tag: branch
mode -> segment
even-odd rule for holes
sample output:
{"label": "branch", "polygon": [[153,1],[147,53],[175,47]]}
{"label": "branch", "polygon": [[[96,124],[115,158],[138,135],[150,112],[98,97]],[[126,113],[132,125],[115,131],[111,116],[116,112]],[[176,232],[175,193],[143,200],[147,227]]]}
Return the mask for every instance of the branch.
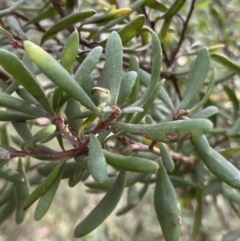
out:
{"label": "branch", "polygon": [[16,150],[8,150],[9,154],[10,154],[10,158],[19,157],[28,157],[26,156],[35,157],[47,157],[51,158],[66,157],[77,156],[75,155],[83,154],[80,150],[75,148],[76,149],[65,150],[67,151],[53,152],[47,152],[39,150],[35,152],[18,151]]}
{"label": "branch", "polygon": [[58,2],[59,1],[54,0],[50,0],[50,1],[53,6],[57,11],[62,18],[64,18],[66,15],[64,11],[62,9]]}
{"label": "branch", "polygon": [[173,53],[171,57],[170,62],[173,63],[176,56],[179,51],[180,48],[184,39],[188,24],[194,9],[195,1],[197,0],[192,0],[189,12],[185,21],[183,24],[183,28],[180,36],[180,40],[179,41],[176,49]]}

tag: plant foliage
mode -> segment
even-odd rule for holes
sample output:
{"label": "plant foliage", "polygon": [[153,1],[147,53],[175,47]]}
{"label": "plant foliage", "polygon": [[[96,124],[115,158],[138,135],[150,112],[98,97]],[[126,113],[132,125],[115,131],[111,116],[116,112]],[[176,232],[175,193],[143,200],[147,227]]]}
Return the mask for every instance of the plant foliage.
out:
{"label": "plant foliage", "polygon": [[[222,21],[219,8],[207,1],[169,1],[145,0],[129,1],[125,6],[119,1],[85,1],[67,0],[62,2],[54,0],[48,1],[36,1],[33,6],[35,10],[25,7],[28,2],[20,0],[8,7],[8,1],[3,1],[4,9],[0,10],[1,21],[0,58],[0,115],[1,127],[0,164],[0,224],[14,213],[16,223],[22,223],[29,208],[38,201],[34,215],[35,220],[40,220],[47,214],[61,181],[67,178],[70,187],[83,183],[93,192],[104,191],[105,195],[95,208],[75,226],[74,237],[83,237],[99,226],[115,209],[126,189],[128,199],[126,206],[116,212],[120,216],[137,206],[149,188],[154,186],[154,207],[165,241],[185,240],[181,230],[185,217],[181,212],[181,201],[185,195],[191,198],[190,203],[197,203],[197,209],[190,208],[196,217],[192,226],[192,240],[201,235],[202,211],[207,194],[214,197],[222,195],[226,201],[231,203],[230,208],[236,211],[235,203],[240,203],[240,193],[232,189],[240,189],[240,172],[238,168],[239,150],[239,99],[235,87],[235,81],[240,72],[239,64],[231,59],[233,55],[224,56],[220,51],[225,47],[221,42],[211,47],[208,41],[202,43],[189,30],[191,26],[195,8],[202,10],[206,6],[211,5],[212,13],[218,21]],[[223,92],[226,92],[227,100],[219,101]],[[216,190],[211,184],[217,180],[219,184]],[[221,82],[226,82],[222,89],[218,86]],[[214,67],[225,70],[215,72]],[[233,110],[227,108],[228,104],[233,106]]]}

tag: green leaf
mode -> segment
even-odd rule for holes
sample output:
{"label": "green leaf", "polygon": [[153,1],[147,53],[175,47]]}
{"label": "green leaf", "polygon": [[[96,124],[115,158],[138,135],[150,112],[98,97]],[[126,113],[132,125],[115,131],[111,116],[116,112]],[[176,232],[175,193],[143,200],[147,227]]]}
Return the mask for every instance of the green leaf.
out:
{"label": "green leaf", "polygon": [[14,195],[14,185],[11,185],[11,186],[7,188],[8,189],[3,191],[5,192],[1,192],[0,199],[0,207],[12,199]]}
{"label": "green leaf", "polygon": [[[41,107],[41,106],[35,98],[24,88],[20,88],[22,87],[16,89],[16,91],[17,95],[27,102],[28,102],[37,106]],[[19,84],[18,81],[17,83]]]}
{"label": "green leaf", "polygon": [[109,85],[110,87],[111,100],[111,104],[112,106],[116,106],[120,88],[122,75],[122,54],[123,56],[122,44],[121,40],[117,32],[113,31],[110,35],[107,41],[105,53],[105,57],[106,59],[104,67],[101,74],[101,79],[105,79]]}
{"label": "green leaf", "polygon": [[134,71],[128,71],[123,77],[121,81],[121,83],[118,97],[117,102],[117,106],[119,106],[119,107],[123,106],[125,102],[126,102],[130,95],[132,91],[132,89],[135,83],[137,77],[137,73]]}
{"label": "green leaf", "polygon": [[145,22],[145,16],[143,15],[139,15],[137,16],[123,27],[122,29],[118,31],[118,33],[122,41],[122,43],[123,45],[130,41],[131,39],[137,35],[142,28]]}
{"label": "green leaf", "polygon": [[17,9],[25,0],[19,0],[16,2],[12,3],[10,7],[2,10],[0,10],[0,18],[1,18],[6,15]]}
{"label": "green leaf", "polygon": [[58,13],[56,9],[54,8],[50,8],[52,9],[49,9],[45,11],[44,11],[36,16],[36,17],[33,18],[29,21],[28,21],[24,27],[28,25],[39,23],[40,21],[51,18],[57,15]]}
{"label": "green leaf", "polygon": [[175,1],[167,11],[165,11],[165,13],[160,17],[161,19],[165,18],[169,18],[172,17],[177,14],[177,12],[181,9],[184,4],[185,4],[186,0],[175,0]]}
{"label": "green leaf", "polygon": [[4,29],[5,28],[0,27],[0,33],[4,35],[9,39],[11,39],[9,40],[13,39],[13,37],[11,33]]}
{"label": "green leaf", "polygon": [[65,163],[66,159],[62,159],[49,175],[42,183],[38,185],[38,186],[30,195],[25,201],[24,204],[24,210],[28,209],[35,201],[47,191],[53,182],[62,166]]}
{"label": "green leaf", "polygon": [[207,91],[206,92],[201,100],[197,105],[190,109],[190,112],[191,114],[203,106],[208,100],[213,89],[215,82],[215,71],[216,73],[215,69],[210,79],[210,81],[208,85]]}
{"label": "green leaf", "polygon": [[13,29],[18,34],[22,37],[26,39],[26,35],[25,33],[20,26],[18,21],[15,17],[11,16],[10,16],[7,18],[8,22],[8,23],[11,29]]}
{"label": "green leaf", "polygon": [[118,9],[114,11],[109,12],[99,16],[95,16],[84,22],[83,24],[97,23],[98,24],[105,23],[113,20],[117,18],[119,18],[129,13],[130,11],[131,13],[131,9],[129,8],[120,8],[122,9]]}
{"label": "green leaf", "polygon": [[61,19],[49,29],[48,30],[43,36],[41,40],[41,45],[48,39],[50,38],[57,33],[73,25],[78,23],[84,19],[85,19],[92,16],[96,13],[94,10],[82,10],[84,11],[74,13],[70,15],[68,15]]}
{"label": "green leaf", "polygon": [[164,87],[160,89],[159,92],[158,96],[163,102],[164,103],[174,112],[175,112],[175,109],[171,99],[166,91]]}
{"label": "green leaf", "polygon": [[90,135],[89,148],[89,154],[88,165],[88,169],[94,180],[101,183],[105,181],[107,177],[107,165],[106,160],[103,153],[101,145],[98,140],[94,135]]}
{"label": "green leaf", "polygon": [[99,116],[101,116],[101,113],[86,93],[80,86],[64,68],[49,54],[40,47],[28,41],[24,41],[24,47],[28,55],[41,71],[58,86],[69,95],[77,100],[82,104],[94,112]]}
{"label": "green leaf", "polygon": [[239,74],[240,74],[240,67],[236,64],[232,62],[232,61],[225,57],[217,54],[212,54],[210,55],[212,59],[220,64],[233,71]]}
{"label": "green leaf", "polygon": [[170,177],[169,175],[169,177],[171,181],[175,188],[176,187],[184,187],[184,186],[186,187],[201,188],[203,187],[199,184],[195,182],[188,180],[187,180],[184,178],[176,176],[171,175]]}
{"label": "green leaf", "polygon": [[[158,95],[158,98],[160,98],[174,113],[175,109],[171,100],[168,94],[164,88],[160,88]],[[148,86],[149,84],[150,78],[150,74],[146,72],[141,69],[139,70],[141,71],[139,71],[141,83],[145,86]],[[163,79],[162,81],[164,81]],[[164,85],[164,82],[163,83]]]}
{"label": "green leaf", "polygon": [[[12,169],[5,167],[1,167],[0,170],[0,178],[2,178],[8,181],[15,183],[24,182],[24,177],[18,172]],[[3,149],[2,146],[1,149]]]}
{"label": "green leaf", "polygon": [[4,207],[4,208],[1,209],[0,216],[0,224],[2,224],[5,220],[9,218],[10,215],[14,212],[15,208],[15,201],[13,197]]}
{"label": "green leaf", "polygon": [[185,109],[189,108],[192,103],[193,99],[195,98],[203,84],[207,76],[208,71],[209,67],[209,54],[207,48],[202,48],[199,52],[195,61],[191,69],[187,80],[186,89],[182,100],[180,103],[179,110],[181,109]]}
{"label": "green leaf", "polygon": [[78,224],[75,228],[74,233],[74,237],[82,237],[94,230],[97,227],[108,217],[115,208],[119,201],[122,195],[125,186],[126,180],[126,172],[124,171],[119,172],[119,173],[118,177],[113,185],[103,198],[93,210],[89,213],[87,217]]}
{"label": "green leaf", "polygon": [[93,48],[88,54],[87,56],[78,68],[74,76],[74,78],[79,84],[81,87],[89,77],[91,73],[94,69],[100,58],[102,54],[103,48],[100,46]]}
{"label": "green leaf", "polygon": [[23,101],[10,95],[3,93],[5,92],[0,92],[0,106],[13,110],[14,110],[31,115],[38,117],[49,117],[49,114],[42,109],[37,106],[34,105],[25,101]]}
{"label": "green leaf", "polygon": [[132,185],[128,188],[127,199],[127,203],[131,205],[136,205],[140,200],[139,194],[135,184],[133,185]]}
{"label": "green leaf", "polygon": [[232,89],[226,85],[223,86],[225,92],[227,95],[229,99],[232,103],[234,108],[234,113],[237,113],[235,114],[236,118],[238,116],[237,114],[239,110],[239,101],[233,89]]}
{"label": "green leaf", "polygon": [[155,189],[154,194],[154,201],[155,209],[162,231],[163,235],[166,241],[175,241],[179,240],[181,229],[181,213],[180,206],[177,199],[176,193],[164,167],[160,162],[160,167],[157,176]]}
{"label": "green leaf", "polygon": [[27,152],[27,150],[32,148],[37,144],[35,143],[43,142],[51,135],[56,131],[56,126],[52,124],[48,126],[43,128],[39,131],[30,139],[26,142],[24,146],[24,150],[26,150]]}
{"label": "green leaf", "polygon": [[135,207],[140,201],[144,196],[148,188],[148,183],[146,183],[139,191],[136,195],[136,199],[138,199],[138,202],[133,202],[136,204],[126,203],[128,204],[124,206],[117,211],[116,215],[118,216],[122,215],[126,213]]}
{"label": "green leaf", "polygon": [[206,119],[218,113],[219,111],[217,107],[215,106],[209,106],[204,109],[193,115],[192,118],[204,118]]}
{"label": "green leaf", "polygon": [[139,8],[143,5],[145,1],[143,0],[138,0],[136,1],[135,1],[131,4],[129,5],[129,9],[131,9],[131,11],[124,15],[116,19],[115,19],[108,23],[103,26],[99,31],[100,33],[101,31],[101,33],[106,31],[119,24],[125,19],[127,19],[128,16]]}
{"label": "green leaf", "polygon": [[224,198],[231,202],[235,203],[239,205],[240,203],[240,194],[238,190],[233,189],[233,190],[229,188],[224,188],[222,189],[222,193],[224,197]]}
{"label": "green leaf", "polygon": [[227,132],[227,135],[230,136],[238,136],[240,133],[240,118],[238,118],[233,125]]}
{"label": "green leaf", "polygon": [[144,118],[151,108],[153,108],[154,104],[154,102],[158,94],[164,83],[164,80],[163,80],[159,82],[156,87],[153,91],[149,97],[145,102],[142,107],[143,107],[143,111],[139,113],[136,115],[135,116],[131,121],[131,123],[140,123],[140,121]]}
{"label": "green leaf", "polygon": [[166,170],[170,172],[172,172],[175,168],[174,162],[173,161],[168,151],[162,143],[159,143],[159,146],[161,159]]}
{"label": "green leaf", "polygon": [[79,34],[77,30],[73,31],[66,41],[61,56],[60,62],[63,67],[69,72],[70,72],[73,66],[73,65],[78,53],[79,43]]}
{"label": "green leaf", "polygon": [[122,109],[122,113],[128,113],[143,112],[144,110],[144,109],[140,107],[133,107],[129,106],[131,107],[126,107]]}
{"label": "green leaf", "polygon": [[162,62],[162,52],[161,47],[157,34],[154,32],[152,32],[152,56],[153,54],[152,64],[151,77],[148,85],[147,88],[139,100],[138,100],[134,103],[131,105],[138,106],[139,106],[145,103],[147,99],[148,99],[155,88],[159,80],[161,70]]}
{"label": "green leaf", "polygon": [[[0,143],[3,145],[9,146],[9,136],[8,127],[7,129],[8,124],[6,123],[2,125],[0,129],[1,134]],[[5,150],[1,150],[1,147],[0,149],[0,157],[1,159],[3,155],[3,157],[6,156]]]}
{"label": "green leaf", "polygon": [[[37,171],[41,176],[46,177],[52,172],[57,165],[59,163],[54,162],[50,162],[52,163],[42,164],[37,167]],[[75,171],[75,170],[78,166],[79,165],[74,162],[68,162],[67,164],[66,162],[63,168],[62,179],[64,179],[72,177]]]}
{"label": "green leaf", "polygon": [[0,121],[23,121],[27,120],[36,119],[37,117],[32,115],[28,115],[21,112],[13,111],[0,111]]}
{"label": "green leaf", "polygon": [[58,87],[56,87],[53,93],[52,98],[52,106],[53,110],[57,113],[59,113],[61,109],[63,96],[63,92],[62,89],[61,89]]}
{"label": "green leaf", "polygon": [[104,155],[108,164],[116,168],[120,168],[119,169],[128,171],[137,172],[147,173],[156,171],[158,168],[158,164],[155,162],[154,161],[143,158],[131,156],[125,156],[113,153],[103,150]]}
{"label": "green leaf", "polygon": [[11,122],[11,123],[15,130],[22,139],[27,142],[28,141],[32,138],[32,134],[29,128],[27,123],[22,121],[17,121],[19,122]]}
{"label": "green leaf", "polygon": [[160,39],[164,45],[165,48],[168,49],[169,49],[169,45],[168,43],[169,41],[167,37],[168,37],[168,32],[169,34],[171,30],[170,27],[172,21],[172,17],[168,17],[170,18],[166,18],[164,21],[162,25],[161,30],[159,34]]}
{"label": "green leaf", "polygon": [[82,122],[82,120],[78,119],[77,120],[73,119],[71,119],[75,116],[79,115],[81,113],[80,108],[80,104],[75,99],[71,98],[69,98],[68,102],[67,100],[67,105],[65,111],[65,113],[68,119],[68,122],[71,127],[75,133],[78,133],[79,127],[81,126]]}
{"label": "green leaf", "polygon": [[193,227],[192,234],[192,238],[195,239],[199,234],[202,223],[201,224],[203,213],[203,206],[201,193],[199,190],[196,197],[197,201],[197,206],[195,212]]}
{"label": "green leaf", "polygon": [[[32,74],[26,67],[18,58],[17,56],[3,49],[0,49],[0,65],[17,81],[33,96],[50,115],[54,115],[54,113],[48,100],[45,94],[44,90],[40,84]],[[37,53],[36,56],[38,58]]]}
{"label": "green leaf", "polygon": [[165,12],[167,9],[167,7],[166,7],[161,3],[157,0],[145,0],[145,5],[155,10],[160,10],[158,11]]}
{"label": "green leaf", "polygon": [[213,127],[212,123],[208,120],[204,119],[193,119],[191,120],[180,120],[155,124],[144,125],[142,124],[128,124],[124,123],[116,122],[111,123],[110,125],[124,131],[134,134],[140,135],[152,140],[168,143],[171,142],[179,142],[190,139],[199,137],[201,135],[209,131]]}
{"label": "green leaf", "polygon": [[34,215],[34,219],[37,221],[43,218],[45,214],[46,214],[50,207],[54,197],[56,193],[62,178],[63,171],[64,167],[64,164],[63,164],[60,169],[56,176],[51,185],[48,189],[40,198],[36,207]]}
{"label": "green leaf", "polygon": [[214,174],[216,176],[221,180],[231,186],[235,188],[240,188],[240,171],[220,154],[212,148],[209,145],[209,153],[206,151],[205,146],[203,149],[203,145],[201,145],[193,139],[191,141],[194,147],[194,148],[201,159],[210,172]]}
{"label": "green leaf", "polygon": [[137,78],[136,78],[134,86],[133,86],[131,94],[128,99],[127,102],[129,105],[135,102],[136,102],[139,97],[140,82],[139,79],[139,64],[138,60],[136,56],[131,56],[129,64],[129,71],[135,71],[137,74]]}
{"label": "green leaf", "polygon": [[18,183],[15,184],[15,195],[16,209],[15,220],[17,224],[18,224],[22,223],[25,217],[26,213],[27,212],[23,210],[23,206],[24,202],[29,195],[30,193],[30,185],[26,172],[25,167],[22,160],[20,159],[19,158],[17,171],[23,176],[24,180],[24,182]]}

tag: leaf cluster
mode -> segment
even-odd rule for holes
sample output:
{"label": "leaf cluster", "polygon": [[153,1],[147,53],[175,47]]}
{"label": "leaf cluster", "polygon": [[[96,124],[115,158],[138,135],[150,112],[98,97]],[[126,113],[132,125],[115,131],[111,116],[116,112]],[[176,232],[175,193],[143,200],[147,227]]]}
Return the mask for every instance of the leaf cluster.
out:
{"label": "leaf cluster", "polygon": [[[0,188],[0,223],[4,222],[13,212],[17,223],[23,223],[27,210],[38,200],[34,215],[35,220],[40,220],[47,214],[61,181],[68,178],[69,188],[82,183],[93,193],[105,192],[104,197],[86,217],[75,227],[74,237],[83,237],[99,226],[115,209],[126,189],[127,195],[127,204],[117,211],[117,215],[122,215],[139,205],[149,187],[154,186],[154,207],[165,241],[176,241],[180,239],[182,226],[181,201],[180,193],[191,197],[191,203],[197,203],[197,208],[187,207],[194,212],[195,218],[192,228],[192,240],[200,235],[204,204],[207,195],[222,195],[236,209],[233,203],[239,203],[240,193],[232,189],[240,189],[240,172],[236,164],[239,157],[239,101],[233,78],[240,74],[240,67],[229,57],[217,53],[224,45],[200,44],[196,38],[186,35],[194,11],[195,1],[171,1],[170,5],[154,0],[145,0],[130,1],[129,6],[120,7],[117,1],[102,2],[98,4],[68,0],[61,5],[58,1],[42,2],[36,11],[27,10],[23,2],[19,0],[10,7],[0,11],[2,19],[0,46],[0,107],[1,134],[0,155],[0,178],[4,181]],[[222,88],[234,110],[229,110],[224,103],[213,99],[214,92],[220,98],[219,83],[225,82]],[[215,68],[215,62],[226,69],[227,73],[219,75]],[[176,32],[177,20],[185,15],[180,32]],[[39,39],[36,41],[31,34],[31,29],[36,29]],[[181,59],[187,58],[188,62],[183,70]],[[48,27],[44,26],[43,21],[48,22]],[[184,43],[185,38],[189,40],[189,44]],[[217,179],[218,186],[213,185]],[[196,7],[201,8],[200,2]]]}

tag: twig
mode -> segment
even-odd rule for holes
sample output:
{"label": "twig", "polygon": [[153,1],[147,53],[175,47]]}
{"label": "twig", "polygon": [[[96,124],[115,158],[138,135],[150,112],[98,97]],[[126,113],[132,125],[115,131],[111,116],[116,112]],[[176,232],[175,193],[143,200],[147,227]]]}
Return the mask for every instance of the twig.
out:
{"label": "twig", "polygon": [[63,18],[67,15],[65,13],[59,4],[56,0],[50,0],[50,1],[53,6],[57,11],[62,18]]}
{"label": "twig", "polygon": [[66,157],[77,156],[75,155],[83,154],[80,150],[75,148],[76,149],[65,150],[67,151],[54,152],[36,151],[37,152],[32,151],[32,152],[19,151],[15,150],[8,150],[9,154],[10,154],[10,158],[19,157],[24,157],[28,156],[35,157],[47,157],[51,158]]}
{"label": "twig", "polygon": [[178,54],[180,48],[184,39],[188,24],[194,9],[195,1],[197,0],[192,0],[190,8],[186,19],[184,23],[183,24],[183,28],[181,32],[180,39],[177,46],[175,50],[172,54],[171,59],[170,57],[170,62],[173,63],[177,54]]}

